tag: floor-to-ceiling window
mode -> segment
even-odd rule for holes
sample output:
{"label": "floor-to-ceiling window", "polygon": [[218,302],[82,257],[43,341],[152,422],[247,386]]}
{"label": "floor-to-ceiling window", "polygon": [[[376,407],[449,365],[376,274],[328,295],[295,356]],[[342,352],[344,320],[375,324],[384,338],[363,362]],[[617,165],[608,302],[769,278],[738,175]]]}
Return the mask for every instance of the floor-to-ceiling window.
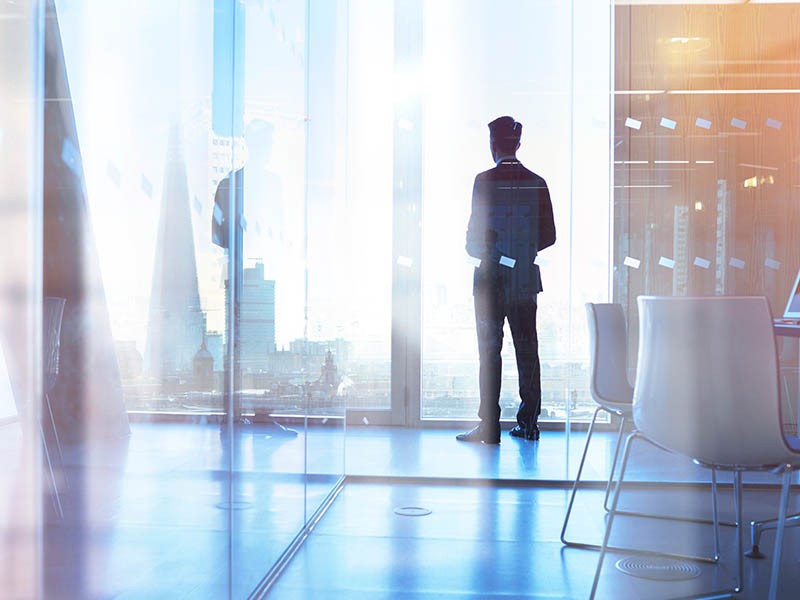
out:
{"label": "floor-to-ceiling window", "polygon": [[[491,2],[421,2],[416,13],[405,5],[399,18],[408,20],[396,29],[395,90],[395,154],[404,160],[395,164],[395,235],[405,242],[419,234],[419,247],[395,245],[395,278],[419,279],[415,305],[395,296],[394,335],[398,337],[398,322],[409,331],[419,327],[419,338],[406,338],[407,367],[394,373],[407,379],[395,388],[395,402],[418,403],[405,411],[406,419],[475,419],[478,404],[477,345],[472,298],[472,266],[464,248],[474,175],[493,166],[489,149],[487,122],[509,113],[525,126],[519,159],[547,180],[553,202],[559,241],[536,259],[543,272],[544,293],[539,296],[538,325],[542,370],[543,420],[563,421],[587,416],[592,408],[586,385],[588,345],[583,303],[607,300],[610,231],[609,194],[609,154],[610,24],[607,4],[600,2],[521,2],[501,6]],[[516,367],[510,333],[506,331],[501,402],[502,418],[514,419],[518,403]],[[414,345],[421,347],[421,363],[413,361]]]}

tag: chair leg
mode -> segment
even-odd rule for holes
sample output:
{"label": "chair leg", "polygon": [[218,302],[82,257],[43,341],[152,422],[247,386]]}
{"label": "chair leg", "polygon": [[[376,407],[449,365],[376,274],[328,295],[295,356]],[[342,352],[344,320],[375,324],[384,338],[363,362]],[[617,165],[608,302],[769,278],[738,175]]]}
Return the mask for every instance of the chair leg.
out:
{"label": "chair leg", "polygon": [[633,439],[639,436],[638,432],[633,432],[628,437],[626,441],[620,471],[619,479],[613,497],[611,509],[608,515],[608,519],[598,561],[590,595],[590,600],[594,600],[606,552],[609,548],[609,541],[612,527],[621,489]]}
{"label": "chair leg", "polygon": [[788,508],[789,490],[791,482],[791,470],[787,468],[783,474],[783,483],[781,493],[773,561],[771,570],[769,594],[769,600],[776,600],[777,596],[778,577],[779,573],[783,539]]}
{"label": "chair leg", "polygon": [[[760,540],[762,533],[768,530],[776,529],[777,519],[772,517],[771,519],[756,521],[751,521],[750,526],[751,550],[744,554],[751,558],[760,559],[767,558],[760,548]],[[800,513],[797,514],[787,515],[784,527],[788,528],[800,526]]]}
{"label": "chair leg", "polygon": [[62,449],[53,413],[52,406],[49,399],[49,395],[45,391],[44,396],[47,411],[49,416],[50,426],[52,431],[57,453],[59,464],[63,465],[63,456]]}
{"label": "chair leg", "polygon": [[734,592],[738,593],[742,591],[743,575],[743,563],[742,559],[743,551],[743,533],[741,525],[743,521],[742,479],[742,475],[741,471],[734,471],[734,500],[736,515],[736,520],[740,525],[736,527],[737,543],[737,578]]}
{"label": "chair leg", "polygon": [[[714,519],[710,520],[706,518],[670,515],[656,514],[627,510],[617,510],[618,515],[660,519],[702,524],[714,524]],[[607,500],[609,495],[609,491],[613,483],[612,479],[619,451],[621,447],[622,429],[624,425],[624,417],[623,419],[618,438],[614,461],[606,492],[606,499],[604,502],[604,509],[608,512]],[[717,523],[722,526],[735,527],[739,525],[735,522],[721,521]],[[712,475],[712,495],[715,499],[717,495],[716,481]],[[713,475],[716,469],[712,469]]]}
{"label": "chair leg", "polygon": [[51,456],[53,464],[53,470],[58,472],[60,476],[59,478],[62,490],[68,492],[70,487],[65,465],[61,442],[56,425],[51,403],[47,392],[43,393],[45,404],[42,408],[42,411],[46,410],[49,417],[49,431],[52,432],[52,439],[55,445],[55,456]]}
{"label": "chair leg", "polygon": [[621,447],[622,447],[622,440],[625,422],[626,421],[625,417],[621,417],[621,420],[616,444],[614,457],[611,468],[605,494],[604,503],[604,508],[607,512],[609,511],[608,502],[611,488],[613,484],[613,479]]}
{"label": "chair leg", "polygon": [[[611,551],[662,557],[669,557],[681,560],[688,560],[705,563],[714,564],[718,563],[718,557],[712,557],[648,550],[632,547],[622,547],[608,546],[607,550]],[[614,508],[613,512],[617,515],[651,518],[666,520],[672,520],[707,523],[712,523],[712,521],[682,517],[677,517],[625,511]],[[602,545],[593,543],[562,540],[566,545],[576,548],[600,550]],[[626,444],[632,446],[633,439],[640,438],[646,441],[650,441],[635,430],[628,437]],[[615,488],[616,495],[624,480],[621,475]]]}
{"label": "chair leg", "polygon": [[712,468],[711,471],[712,495],[712,514],[713,524],[714,546],[714,556],[715,560],[719,560],[720,552],[720,534],[718,514],[717,489],[717,484],[716,469]]}
{"label": "chair leg", "polygon": [[597,416],[602,407],[598,406],[595,411],[589,427],[585,444],[581,459],[576,476],[576,478],[573,484],[571,494],[561,532],[560,538],[563,544],[568,545],[572,545],[572,543],[566,539],[566,532],[572,509],[587,455]]}
{"label": "chair leg", "polygon": [[52,489],[52,494],[51,498],[53,503],[53,509],[59,519],[63,519],[63,510],[59,493],[58,486],[56,481],[55,474],[43,429],[40,422],[39,429],[42,445],[42,449],[48,471],[49,479]]}

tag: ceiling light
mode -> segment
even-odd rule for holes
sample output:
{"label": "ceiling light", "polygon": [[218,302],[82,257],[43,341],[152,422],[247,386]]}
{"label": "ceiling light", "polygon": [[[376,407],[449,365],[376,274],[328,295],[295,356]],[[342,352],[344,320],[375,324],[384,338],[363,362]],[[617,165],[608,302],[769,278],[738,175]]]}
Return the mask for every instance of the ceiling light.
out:
{"label": "ceiling light", "polygon": [[754,176],[744,180],[743,185],[744,188],[755,188],[766,185],[770,185],[775,183],[775,179],[773,175],[769,175],[767,176]]}
{"label": "ceiling light", "polygon": [[780,170],[776,167],[755,164],[745,163],[739,163],[738,166],[751,168],[764,170],[775,171]]}
{"label": "ceiling light", "polygon": [[614,95],[656,95],[661,94],[684,95],[727,95],[750,94],[800,94],[800,88],[776,89],[767,88],[765,89],[703,89],[693,90],[685,89],[663,90],[613,90]]}
{"label": "ceiling light", "polygon": [[[744,4],[748,2],[748,0],[615,0],[615,4],[620,5],[673,5],[678,4],[682,5],[703,4]],[[774,0],[778,2],[787,2],[790,0]],[[750,2],[758,3],[758,0],[750,0]]]}
{"label": "ceiling light", "polygon": [[672,185],[660,184],[654,184],[650,185],[619,185],[613,186],[618,189],[622,188],[627,189],[631,189],[654,188],[672,188]]}

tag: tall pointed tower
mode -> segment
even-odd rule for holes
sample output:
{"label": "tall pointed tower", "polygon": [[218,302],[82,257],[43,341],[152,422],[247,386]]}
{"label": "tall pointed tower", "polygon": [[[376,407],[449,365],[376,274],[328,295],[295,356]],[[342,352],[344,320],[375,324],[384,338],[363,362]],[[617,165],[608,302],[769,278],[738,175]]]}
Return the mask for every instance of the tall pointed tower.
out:
{"label": "tall pointed tower", "polygon": [[199,295],[189,196],[185,163],[181,147],[180,132],[178,126],[173,126],[170,133],[152,283],[145,357],[145,373],[158,379],[170,375],[191,374],[193,358],[204,339],[204,324]]}
{"label": "tall pointed tower", "polygon": [[60,439],[78,442],[127,436],[129,431],[108,309],[91,218],[88,213],[83,165],[55,1],[46,0],[44,75],[45,99],[44,106],[42,272],[44,296],[60,297],[66,299],[61,330],[58,378],[50,398]]}

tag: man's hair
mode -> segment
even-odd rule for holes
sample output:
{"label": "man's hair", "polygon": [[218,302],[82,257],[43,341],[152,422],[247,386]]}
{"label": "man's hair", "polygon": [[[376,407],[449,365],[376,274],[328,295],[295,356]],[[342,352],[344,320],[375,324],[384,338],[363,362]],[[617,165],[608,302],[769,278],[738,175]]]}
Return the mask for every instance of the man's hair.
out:
{"label": "man's hair", "polygon": [[500,152],[511,153],[515,152],[520,141],[522,130],[522,124],[516,121],[511,116],[501,116],[488,124],[492,141]]}

